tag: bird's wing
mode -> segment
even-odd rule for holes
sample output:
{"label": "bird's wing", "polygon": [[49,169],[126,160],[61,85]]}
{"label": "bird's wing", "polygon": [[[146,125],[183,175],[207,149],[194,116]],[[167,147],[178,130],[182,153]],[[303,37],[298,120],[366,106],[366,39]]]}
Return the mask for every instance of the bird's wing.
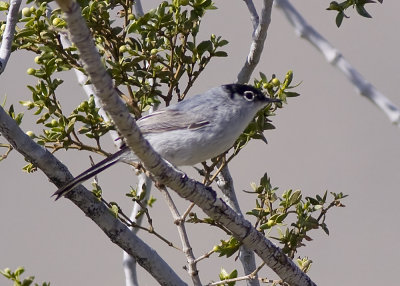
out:
{"label": "bird's wing", "polygon": [[169,109],[165,109],[153,113],[143,117],[138,120],[137,123],[141,130],[142,134],[151,133],[159,133],[169,131],[185,129],[189,129],[193,130],[202,128],[210,124],[209,120],[201,114],[192,112],[182,112],[177,110]]}

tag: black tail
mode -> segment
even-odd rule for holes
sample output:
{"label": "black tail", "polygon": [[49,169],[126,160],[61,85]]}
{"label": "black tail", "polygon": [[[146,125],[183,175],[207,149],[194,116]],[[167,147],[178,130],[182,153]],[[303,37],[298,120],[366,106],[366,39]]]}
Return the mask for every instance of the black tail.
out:
{"label": "black tail", "polygon": [[56,191],[52,196],[56,196],[56,200],[63,196],[70,191],[75,187],[80,184],[89,179],[118,162],[122,157],[123,154],[130,151],[129,147],[124,146],[122,149],[101,161],[85,171],[70,181],[65,185],[61,188]]}

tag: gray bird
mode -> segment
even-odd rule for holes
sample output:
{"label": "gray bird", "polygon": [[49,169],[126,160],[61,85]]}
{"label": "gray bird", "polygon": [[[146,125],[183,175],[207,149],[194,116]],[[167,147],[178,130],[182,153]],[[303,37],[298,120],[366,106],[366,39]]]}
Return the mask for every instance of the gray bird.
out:
{"label": "gray bird", "polygon": [[[194,165],[221,154],[229,149],[255,116],[257,112],[272,102],[277,102],[281,100],[268,98],[258,89],[252,86],[240,84],[228,84],[213,88],[202,94],[197,95],[147,115],[137,120],[137,124],[145,138],[160,155],[175,166]],[[78,185],[120,161],[131,162],[135,157],[128,146],[123,146],[120,150],[83,172],[53,194],[58,199]]]}

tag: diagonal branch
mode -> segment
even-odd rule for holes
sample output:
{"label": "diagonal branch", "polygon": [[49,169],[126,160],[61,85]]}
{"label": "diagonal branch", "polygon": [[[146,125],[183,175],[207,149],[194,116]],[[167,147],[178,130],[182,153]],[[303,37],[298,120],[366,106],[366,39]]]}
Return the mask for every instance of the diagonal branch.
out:
{"label": "diagonal branch", "polygon": [[[250,51],[247,57],[244,65],[239,73],[237,77],[237,83],[245,83],[249,81],[250,77],[258,63],[260,59],[263,50],[265,39],[266,41],[268,27],[271,21],[271,15],[273,0],[263,0],[263,5],[261,13],[261,18],[259,24],[253,34],[253,40],[250,49]],[[245,1],[248,6],[250,13],[253,14],[252,6],[247,3],[250,1]]]}
{"label": "diagonal branch", "polygon": [[389,118],[391,122],[400,125],[400,109],[396,106],[383,94],[370,83],[347,61],[339,51],[335,48],[320,34],[310,25],[307,22],[302,16],[288,0],[275,0],[276,7],[280,8],[294,28],[297,34],[312,44],[316,49],[322,53],[328,62],[343,72],[346,77],[356,88],[359,93],[367,98],[384,112]]}
{"label": "diagonal branch", "polygon": [[[101,100],[106,110],[129,146],[143,163],[147,170],[153,174],[158,182],[176,191],[178,195],[195,203],[209,216],[218,221],[231,231],[233,235],[247,247],[252,250],[272,269],[278,274],[281,279],[292,285],[315,285],[308,276],[297,267],[295,263],[261,233],[254,228],[251,223],[244,219],[217,197],[215,191],[194,180],[190,179],[187,175],[171,166],[158,155],[144,138],[131,115],[113,87],[112,80],[105,70],[85,22],[81,15],[81,11],[78,4],[69,0],[58,0],[57,2],[65,14],[72,41],[76,45],[83,63],[97,94]],[[77,199],[78,192],[72,192],[66,195],[70,199]]]}
{"label": "diagonal branch", "polygon": [[18,14],[21,2],[21,0],[11,0],[10,3],[9,14],[8,12],[7,18],[6,27],[3,34],[3,37],[0,49],[0,75],[5,69],[11,53],[12,44],[14,36],[15,30],[16,25],[18,21]]}

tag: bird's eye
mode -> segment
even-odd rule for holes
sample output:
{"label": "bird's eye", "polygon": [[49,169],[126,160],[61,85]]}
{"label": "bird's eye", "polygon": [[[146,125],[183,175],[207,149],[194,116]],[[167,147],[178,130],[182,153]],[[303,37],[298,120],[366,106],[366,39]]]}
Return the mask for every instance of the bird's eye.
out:
{"label": "bird's eye", "polygon": [[253,101],[255,96],[253,92],[251,91],[245,91],[244,94],[244,98],[249,101]]}

